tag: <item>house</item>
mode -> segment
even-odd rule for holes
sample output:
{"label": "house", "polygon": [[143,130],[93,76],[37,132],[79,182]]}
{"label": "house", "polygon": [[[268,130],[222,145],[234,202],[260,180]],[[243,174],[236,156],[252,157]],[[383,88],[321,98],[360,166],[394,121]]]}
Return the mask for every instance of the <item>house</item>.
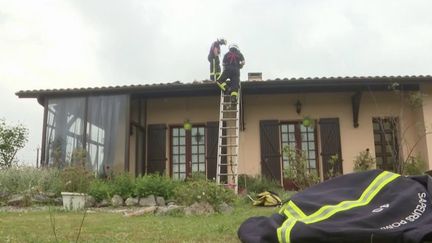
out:
{"label": "house", "polygon": [[[354,160],[359,153],[368,149],[376,159],[378,168],[394,170],[396,159],[416,156],[424,161],[426,170],[432,168],[432,136],[427,135],[432,127],[432,76],[296,78],[290,79],[262,80],[254,74],[253,80],[242,82],[240,147],[239,152],[239,173],[254,175],[261,174],[282,182],[284,169],[290,164],[282,153],[283,148],[288,145],[302,149],[307,154],[308,170],[326,178],[330,169],[345,173],[353,172]],[[69,164],[80,151],[84,151],[94,172],[103,173],[110,171],[128,171],[135,175],[159,172],[175,178],[184,178],[195,172],[205,172],[208,178],[216,177],[216,166],[220,91],[215,84],[209,81],[188,83],[175,83],[88,88],[20,91],[15,94],[20,98],[35,98],[44,107],[42,148],[41,161],[45,164]],[[332,155],[338,155],[338,159],[333,166],[329,161]],[[193,125],[189,131],[184,128],[184,121],[188,121]],[[309,125],[303,122],[307,116]]]}

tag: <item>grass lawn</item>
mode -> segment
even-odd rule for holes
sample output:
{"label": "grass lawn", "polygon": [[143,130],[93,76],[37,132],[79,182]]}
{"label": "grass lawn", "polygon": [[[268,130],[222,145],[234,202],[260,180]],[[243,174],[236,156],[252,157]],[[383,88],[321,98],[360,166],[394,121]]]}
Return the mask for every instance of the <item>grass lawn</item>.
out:
{"label": "grass lawn", "polygon": [[[80,237],[80,242],[226,242],[239,242],[236,233],[240,224],[249,217],[261,215],[268,216],[277,211],[277,208],[260,208],[247,205],[236,206],[234,213],[225,215],[219,214],[208,216],[157,216],[151,215],[132,217],[125,217],[121,214],[100,212],[87,214]],[[56,242],[50,220],[50,213],[45,211],[23,213],[11,212],[0,212],[0,242]],[[58,242],[75,242],[83,214],[79,213],[57,211],[52,213],[55,219],[56,231]]]}

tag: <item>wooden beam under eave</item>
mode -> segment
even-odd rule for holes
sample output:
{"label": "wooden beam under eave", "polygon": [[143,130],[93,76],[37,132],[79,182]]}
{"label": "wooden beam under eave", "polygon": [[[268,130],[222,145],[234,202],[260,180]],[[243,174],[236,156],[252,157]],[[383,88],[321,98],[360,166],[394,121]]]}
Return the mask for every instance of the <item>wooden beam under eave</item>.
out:
{"label": "wooden beam under eave", "polygon": [[357,91],[351,98],[352,105],[353,117],[353,124],[354,128],[355,128],[359,127],[358,118],[359,120],[359,112],[361,100],[362,93],[361,91]]}

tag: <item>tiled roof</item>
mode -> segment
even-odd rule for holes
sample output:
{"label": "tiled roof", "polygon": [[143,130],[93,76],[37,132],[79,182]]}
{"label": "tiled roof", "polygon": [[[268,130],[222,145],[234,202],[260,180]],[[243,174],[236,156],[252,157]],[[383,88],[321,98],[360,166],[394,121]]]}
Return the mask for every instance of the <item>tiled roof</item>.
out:
{"label": "tiled roof", "polygon": [[[423,82],[432,81],[432,75],[412,75],[410,76],[372,76],[318,77],[271,79],[260,81],[242,81],[242,88],[245,89],[257,87],[261,89],[267,87],[284,85],[287,86],[293,86],[324,87],[346,85],[346,86],[359,85],[389,84],[395,82],[403,84],[417,84]],[[69,95],[86,94],[109,93],[139,93],[164,92],[182,90],[209,89],[213,89],[214,85],[213,81],[207,80],[197,81],[186,83],[178,81],[166,83],[159,83],[136,85],[110,86],[97,87],[79,88],[53,89],[29,90],[22,90],[15,93],[19,98],[39,98],[42,96],[54,96]]]}

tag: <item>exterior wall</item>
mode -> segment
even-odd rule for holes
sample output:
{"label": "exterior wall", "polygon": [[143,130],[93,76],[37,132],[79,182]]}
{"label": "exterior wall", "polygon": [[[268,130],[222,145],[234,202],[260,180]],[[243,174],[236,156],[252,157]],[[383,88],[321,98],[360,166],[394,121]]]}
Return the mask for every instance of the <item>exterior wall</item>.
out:
{"label": "exterior wall", "polygon": [[[423,99],[423,106],[421,110],[421,120],[424,121],[424,127],[423,127],[426,132],[432,132],[432,84],[423,84],[420,89],[423,94],[424,94]],[[432,169],[432,135],[427,135],[426,137],[425,135],[424,143],[422,143],[423,150],[425,154],[425,158],[427,159],[428,167],[428,169]]]}
{"label": "exterior wall", "polygon": [[[192,125],[201,124],[211,121],[218,121],[219,117],[219,97],[213,96],[215,97],[193,97],[149,99],[147,103],[147,124],[166,124],[167,126],[182,126],[185,120],[189,120]],[[170,149],[169,127],[166,134],[166,148],[168,160],[166,162],[167,173],[169,173],[170,167],[169,168]]]}
{"label": "exterior wall", "polygon": [[[245,131],[240,131],[239,172],[254,175],[261,174],[260,134],[259,125],[260,120],[268,120],[291,121],[302,120],[304,116],[308,116],[317,121],[322,118],[339,118],[343,165],[343,173],[353,172],[353,162],[356,156],[362,151],[368,148],[373,156],[375,153],[372,121],[373,117],[397,116],[400,120],[401,140],[404,146],[402,154],[405,158],[412,149],[412,155],[418,154],[427,160],[432,157],[432,149],[426,150],[432,146],[432,136],[422,140],[422,133],[424,129],[423,116],[427,124],[432,124],[432,86],[427,88],[430,94],[425,101],[423,109],[414,109],[408,105],[406,94],[402,95],[394,92],[364,92],[361,99],[359,115],[359,127],[354,129],[351,96],[355,93],[314,93],[292,94],[258,95],[248,95],[244,97],[244,107]],[[183,125],[184,120],[189,119],[192,124],[204,124],[209,121],[219,121],[219,97],[197,97],[149,99],[147,105],[147,124]],[[296,113],[295,102],[301,100],[302,106],[300,115]],[[169,132],[167,132],[166,157],[169,158]],[[319,156],[319,167],[322,168],[322,162]],[[169,160],[165,167],[169,170]],[[318,138],[318,149],[321,145]],[[317,138],[321,137],[318,132]]]}

